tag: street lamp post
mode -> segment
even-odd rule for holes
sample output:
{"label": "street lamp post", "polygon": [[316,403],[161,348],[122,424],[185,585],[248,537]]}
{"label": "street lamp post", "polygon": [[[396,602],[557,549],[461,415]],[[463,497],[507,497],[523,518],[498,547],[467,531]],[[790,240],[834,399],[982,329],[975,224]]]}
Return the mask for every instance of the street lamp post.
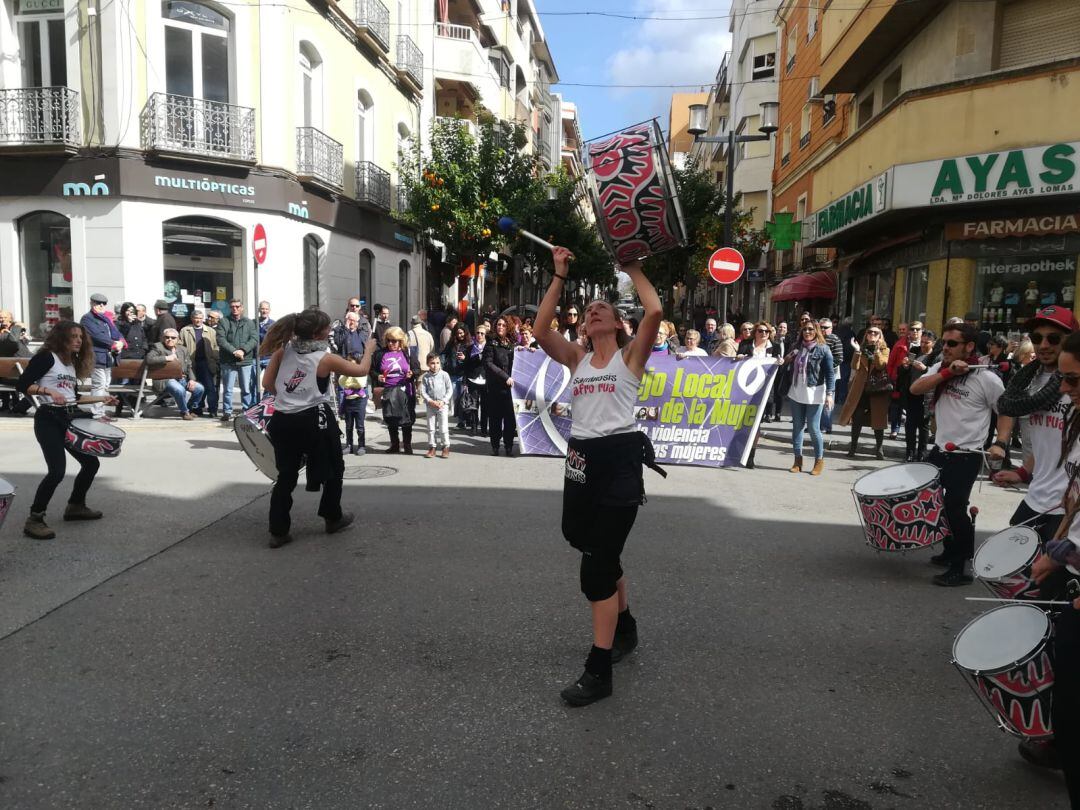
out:
{"label": "street lamp post", "polygon": [[[724,242],[726,247],[733,247],[733,210],[735,155],[735,144],[762,141],[768,141],[778,128],[777,120],[778,102],[761,102],[761,124],[758,128],[762,135],[737,134],[730,128],[725,136],[705,136],[708,129],[708,110],[706,104],[694,104],[689,107],[690,112],[687,132],[694,137],[695,142],[706,143],[727,143],[727,156],[724,227]],[[727,285],[723,285],[721,321],[727,321]]]}

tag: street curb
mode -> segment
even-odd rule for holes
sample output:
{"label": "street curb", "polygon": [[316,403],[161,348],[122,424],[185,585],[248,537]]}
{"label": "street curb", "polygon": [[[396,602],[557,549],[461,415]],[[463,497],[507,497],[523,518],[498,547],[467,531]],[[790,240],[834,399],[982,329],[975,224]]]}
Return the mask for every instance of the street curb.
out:
{"label": "street curb", "polygon": [[[762,439],[783,444],[791,448],[791,428],[789,422],[787,428],[769,427],[762,427],[759,432]],[[850,432],[841,434],[824,434],[824,450],[831,452],[847,452],[850,446]],[[895,459],[903,463],[906,459],[906,443],[886,439],[882,448],[886,459]],[[873,456],[874,445],[871,432],[869,441],[861,436],[859,443],[858,450],[858,456]],[[804,438],[803,448],[810,449],[809,433]]]}

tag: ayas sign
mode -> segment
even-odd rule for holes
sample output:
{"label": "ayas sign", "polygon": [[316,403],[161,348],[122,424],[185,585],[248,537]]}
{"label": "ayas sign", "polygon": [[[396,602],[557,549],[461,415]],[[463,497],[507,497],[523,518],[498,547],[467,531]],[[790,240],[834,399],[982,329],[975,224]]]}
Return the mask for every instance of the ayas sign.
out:
{"label": "ayas sign", "polygon": [[1075,193],[1080,189],[1080,141],[1012,150],[1006,150],[895,167],[893,208],[943,205],[984,201],[1009,200]]}

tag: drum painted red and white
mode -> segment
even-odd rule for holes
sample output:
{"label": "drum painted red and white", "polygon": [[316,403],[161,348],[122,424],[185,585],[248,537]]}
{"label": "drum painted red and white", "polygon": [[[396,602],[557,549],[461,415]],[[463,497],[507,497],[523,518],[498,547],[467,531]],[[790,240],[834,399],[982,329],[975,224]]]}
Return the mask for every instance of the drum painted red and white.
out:
{"label": "drum painted red and white", "polygon": [[14,485],[4,479],[0,478],[0,529],[2,527],[15,496],[15,489]]}
{"label": "drum painted red and white", "polygon": [[1041,598],[1039,588],[1032,575],[1033,566],[1043,554],[1038,533],[1028,526],[1014,526],[990,536],[974,554],[973,571],[976,577],[995,595],[1005,599],[1036,600]]}
{"label": "drum painted red and white", "polygon": [[601,235],[607,247],[620,263],[636,260],[681,246],[686,242],[685,226],[663,137],[658,124],[654,120],[633,126],[589,144],[587,162],[588,185]]}
{"label": "drum painted red and white", "polygon": [[875,549],[892,552],[927,548],[942,541],[950,532],[944,509],[943,496],[938,467],[924,463],[908,463],[884,468],[865,474],[855,481],[852,489],[867,543]]}
{"label": "drum painted red and white", "polygon": [[86,418],[73,420],[68,424],[65,435],[65,445],[73,451],[99,457],[115,457],[119,455],[126,433],[121,429],[113,425]]}
{"label": "drum painted red and white", "polygon": [[1038,606],[1016,603],[995,608],[973,619],[956,637],[952,650],[953,663],[971,683],[977,696],[996,716],[1002,729],[1021,737],[1041,739],[1052,737],[1051,705],[1054,674],[1051,650],[1052,626],[1046,613]]}

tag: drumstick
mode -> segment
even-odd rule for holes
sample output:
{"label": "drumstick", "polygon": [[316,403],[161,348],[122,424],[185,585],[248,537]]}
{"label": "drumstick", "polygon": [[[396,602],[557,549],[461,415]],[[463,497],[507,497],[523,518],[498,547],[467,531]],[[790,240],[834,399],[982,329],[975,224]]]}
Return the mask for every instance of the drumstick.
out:
{"label": "drumstick", "polygon": [[509,235],[519,235],[553,251],[555,246],[549,242],[522,228],[510,216],[502,216],[498,222],[498,226],[501,231]]}
{"label": "drumstick", "polygon": [[995,602],[1015,604],[1056,605],[1069,605],[1073,603],[1069,601],[1045,600],[1023,600],[999,598],[987,597],[965,597],[965,601]]}

